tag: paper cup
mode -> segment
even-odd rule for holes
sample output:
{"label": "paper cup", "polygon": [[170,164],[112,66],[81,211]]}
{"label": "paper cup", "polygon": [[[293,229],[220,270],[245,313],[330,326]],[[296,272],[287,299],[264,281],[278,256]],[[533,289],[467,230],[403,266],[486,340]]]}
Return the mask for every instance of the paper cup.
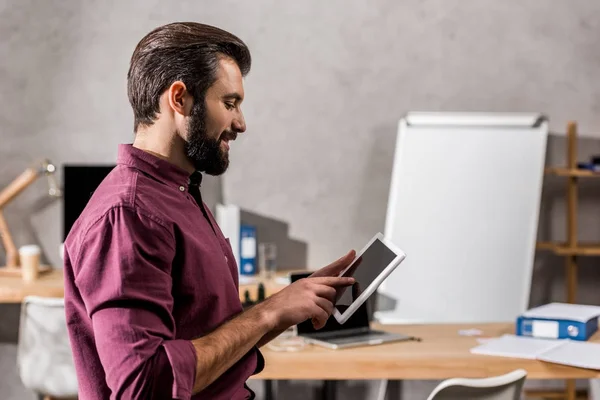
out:
{"label": "paper cup", "polygon": [[37,279],[39,275],[39,268],[40,264],[41,250],[39,246],[35,245],[27,245],[19,248],[19,253],[21,269],[22,276],[23,280],[28,282],[33,281]]}

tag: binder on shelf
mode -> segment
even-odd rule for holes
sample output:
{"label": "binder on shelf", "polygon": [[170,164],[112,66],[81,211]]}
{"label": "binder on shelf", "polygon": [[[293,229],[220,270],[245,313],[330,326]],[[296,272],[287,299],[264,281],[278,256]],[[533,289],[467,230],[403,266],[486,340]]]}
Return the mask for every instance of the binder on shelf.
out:
{"label": "binder on shelf", "polygon": [[251,225],[241,224],[240,229],[240,275],[255,275],[257,270],[257,250],[256,227]]}
{"label": "binder on shelf", "polygon": [[600,306],[585,305],[561,303],[551,303],[528,310],[517,318],[516,325],[516,335],[539,338],[556,339],[568,339],[580,341],[586,341],[598,330],[598,318],[600,315]]}

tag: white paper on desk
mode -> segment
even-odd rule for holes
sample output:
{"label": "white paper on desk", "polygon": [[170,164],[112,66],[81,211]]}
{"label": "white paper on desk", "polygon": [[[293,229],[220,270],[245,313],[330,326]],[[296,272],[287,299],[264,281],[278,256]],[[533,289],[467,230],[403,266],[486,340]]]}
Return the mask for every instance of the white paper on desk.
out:
{"label": "white paper on desk", "polygon": [[538,318],[556,320],[570,320],[582,322],[586,322],[591,319],[600,316],[600,306],[560,303],[551,303],[531,309],[522,314],[524,317],[533,318]]}
{"label": "white paper on desk", "polygon": [[582,342],[567,340],[564,345],[556,347],[542,354],[538,358],[539,360],[548,362],[555,363],[577,367],[591,369],[600,370],[600,343]]}
{"label": "white paper on desk", "polygon": [[253,284],[258,283],[258,279],[256,277],[252,276],[239,275],[239,284],[242,285],[249,284]]}
{"label": "white paper on desk", "polygon": [[485,343],[471,349],[471,353],[476,354],[531,359],[538,359],[540,355],[558,346],[562,345],[564,341],[558,340],[544,339],[511,335],[504,335],[498,338],[490,340]]}

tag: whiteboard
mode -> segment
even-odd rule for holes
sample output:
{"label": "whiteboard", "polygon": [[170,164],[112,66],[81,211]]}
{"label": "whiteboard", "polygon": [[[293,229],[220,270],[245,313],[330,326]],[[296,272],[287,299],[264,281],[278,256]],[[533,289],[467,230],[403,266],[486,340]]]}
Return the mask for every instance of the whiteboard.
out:
{"label": "whiteboard", "polygon": [[399,123],[385,225],[385,236],[407,253],[406,259],[380,287],[380,292],[396,300],[395,310],[378,314],[396,322],[433,323],[512,321],[528,307],[548,132],[548,120],[540,114],[454,113],[410,113]]}

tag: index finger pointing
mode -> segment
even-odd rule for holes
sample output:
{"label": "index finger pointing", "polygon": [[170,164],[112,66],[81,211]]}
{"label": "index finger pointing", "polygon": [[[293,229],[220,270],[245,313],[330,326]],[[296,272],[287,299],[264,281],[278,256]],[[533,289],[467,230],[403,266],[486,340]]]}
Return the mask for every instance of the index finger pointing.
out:
{"label": "index finger pointing", "polygon": [[355,279],[352,277],[317,277],[311,278],[314,283],[322,284],[333,287],[349,286],[355,283]]}
{"label": "index finger pointing", "polygon": [[337,260],[330,264],[314,272],[313,275],[315,277],[332,276],[336,276],[341,272],[354,260],[356,253],[353,249]]}

